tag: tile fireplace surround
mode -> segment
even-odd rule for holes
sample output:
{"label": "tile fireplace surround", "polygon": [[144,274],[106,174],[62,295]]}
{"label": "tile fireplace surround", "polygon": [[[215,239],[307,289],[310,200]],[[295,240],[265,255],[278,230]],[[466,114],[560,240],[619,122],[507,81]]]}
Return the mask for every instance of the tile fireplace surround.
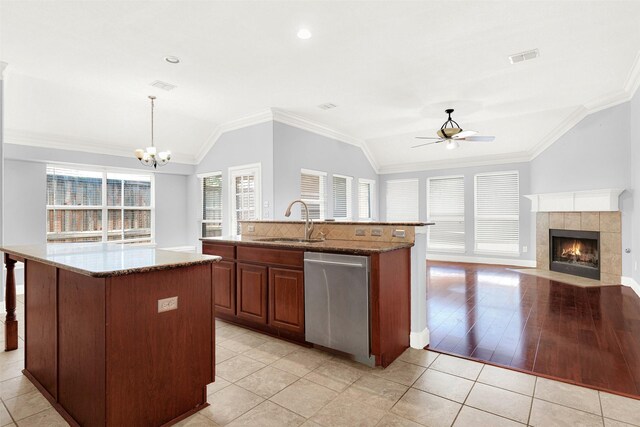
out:
{"label": "tile fireplace surround", "polygon": [[600,252],[601,282],[611,284],[621,284],[622,258],[621,227],[621,212],[538,212],[536,219],[536,258],[537,268],[543,270],[549,270],[549,229],[585,231],[600,231]]}

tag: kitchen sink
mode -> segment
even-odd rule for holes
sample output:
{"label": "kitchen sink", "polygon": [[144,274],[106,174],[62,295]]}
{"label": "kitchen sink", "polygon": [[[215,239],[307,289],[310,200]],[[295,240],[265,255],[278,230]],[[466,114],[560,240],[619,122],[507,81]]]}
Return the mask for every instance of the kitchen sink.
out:
{"label": "kitchen sink", "polygon": [[267,238],[263,238],[253,239],[256,241],[268,242],[281,243],[316,243],[323,242],[325,239],[311,239],[297,238],[275,237],[271,237]]}

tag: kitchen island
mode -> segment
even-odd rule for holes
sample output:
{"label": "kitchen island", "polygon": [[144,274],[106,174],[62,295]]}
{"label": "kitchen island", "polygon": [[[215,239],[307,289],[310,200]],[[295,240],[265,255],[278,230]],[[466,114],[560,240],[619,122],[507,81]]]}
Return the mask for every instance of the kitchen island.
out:
{"label": "kitchen island", "polygon": [[18,327],[15,312],[15,262],[23,262],[25,274],[25,368],[23,372],[70,424],[92,426],[156,426],[173,424],[206,406],[206,385],[214,381],[214,322],[212,266],[220,257],[159,250],[149,247],[103,244],[12,246],[0,248],[4,252],[7,271],[5,351],[15,350],[18,345]]}

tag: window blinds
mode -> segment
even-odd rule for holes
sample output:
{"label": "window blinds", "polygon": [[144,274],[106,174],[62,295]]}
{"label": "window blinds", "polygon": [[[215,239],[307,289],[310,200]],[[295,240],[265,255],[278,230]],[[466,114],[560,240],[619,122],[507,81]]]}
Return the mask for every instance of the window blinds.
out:
{"label": "window blinds", "polygon": [[333,175],[333,215],[335,219],[351,219],[352,215],[352,178],[338,175]]}
{"label": "window blinds", "polygon": [[476,251],[494,252],[515,254],[519,253],[519,175],[517,171],[481,174],[475,175],[475,241]]}
{"label": "window blinds", "polygon": [[233,226],[236,234],[240,234],[241,232],[239,220],[253,220],[258,218],[257,192],[256,181],[257,172],[240,173],[233,174],[232,178],[233,182],[233,197],[232,201],[234,210]]}
{"label": "window blinds", "polygon": [[372,181],[360,179],[358,183],[358,215],[359,219],[368,220],[373,219],[373,192],[374,182]]}
{"label": "window blinds", "polygon": [[465,211],[464,196],[464,176],[455,176],[453,177],[446,177],[428,178],[427,183],[427,213],[429,220],[433,221],[436,225],[429,226],[427,244],[428,250],[442,251],[465,252],[465,228],[464,215]]}
{"label": "window blinds", "polygon": [[387,181],[386,190],[386,211],[387,221],[415,221],[419,220],[418,183],[418,179],[411,179],[407,180],[397,180]]}
{"label": "window blinds", "polygon": [[213,174],[202,176],[201,180],[202,190],[202,222],[201,231],[202,237],[213,237],[222,235],[222,217],[223,213],[222,194],[222,173]]}
{"label": "window blinds", "polygon": [[301,173],[301,185],[300,183],[301,198],[308,206],[310,219],[325,220],[326,204],[326,175],[325,173],[306,170],[302,170]]}

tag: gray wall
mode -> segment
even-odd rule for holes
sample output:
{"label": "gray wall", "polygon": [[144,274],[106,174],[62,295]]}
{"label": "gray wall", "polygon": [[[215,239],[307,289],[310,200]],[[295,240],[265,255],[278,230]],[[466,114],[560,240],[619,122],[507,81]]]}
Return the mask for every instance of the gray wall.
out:
{"label": "gray wall", "polygon": [[640,262],[640,93],[636,93],[630,103],[630,123],[631,173],[631,186],[633,194],[633,203],[631,229],[625,232],[633,236],[631,244],[632,248],[630,267],[632,275],[636,282],[640,283],[640,269],[638,265]]}
{"label": "gray wall", "polygon": [[[530,168],[529,163],[515,163],[499,165],[471,167],[452,169],[401,173],[381,175],[379,195],[381,218],[386,220],[386,181],[401,179],[419,179],[419,218],[424,221],[428,220],[427,215],[426,191],[427,178],[433,177],[455,175],[463,175],[465,184],[465,256],[470,257],[475,256],[485,258],[496,258],[500,259],[511,258],[523,260],[535,260],[534,221],[530,210],[530,202],[521,196],[520,209],[520,256],[496,255],[482,253],[474,254],[474,176],[479,173],[517,170],[519,173],[520,195],[530,194]],[[454,254],[443,252],[429,251],[430,254],[444,254],[458,256],[463,256],[462,254]],[[527,246],[527,253],[522,252],[524,246]]]}
{"label": "gray wall", "polygon": [[188,211],[188,200],[187,187],[189,180],[189,176],[181,175],[155,174],[155,237],[156,243],[159,248],[168,248],[172,247],[185,246],[189,244],[188,235],[187,215]]}
{"label": "gray wall", "polygon": [[[631,133],[630,102],[590,114],[531,162],[531,185],[532,193],[541,193],[616,188],[623,188],[627,190],[620,196],[622,215],[622,241],[623,249],[632,247],[633,192],[635,187],[631,178],[631,152],[630,137]],[[623,276],[631,276],[631,255],[623,252]]]}
{"label": "gray wall", "polygon": [[[274,185],[276,189],[274,209],[274,219],[285,219],[284,212],[291,201],[300,198],[300,169],[311,169],[327,173],[327,191],[328,209],[326,214],[328,219],[333,216],[332,193],[332,175],[336,174],[353,177],[352,184],[352,215],[357,219],[357,184],[358,178],[363,178],[375,180],[378,189],[377,175],[361,149],[355,146],[332,139],[281,123],[274,121]],[[292,217],[300,218],[300,210],[294,209]]]}

